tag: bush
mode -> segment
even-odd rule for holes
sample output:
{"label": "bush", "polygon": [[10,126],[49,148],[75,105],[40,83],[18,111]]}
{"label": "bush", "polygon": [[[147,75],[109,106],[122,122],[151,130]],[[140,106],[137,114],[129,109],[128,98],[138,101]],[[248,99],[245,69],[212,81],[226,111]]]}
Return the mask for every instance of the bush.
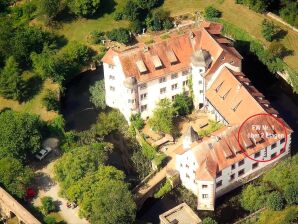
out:
{"label": "bush", "polygon": [[46,94],[42,100],[43,106],[49,111],[58,111],[59,109],[59,103],[58,96],[57,92],[48,89],[46,93]]}
{"label": "bush", "polygon": [[143,155],[150,160],[153,160],[155,157],[156,153],[156,149],[152,146],[142,137],[140,141],[140,142],[142,149]]}
{"label": "bush", "polygon": [[289,205],[298,204],[298,189],[297,185],[289,185],[285,187],[284,192],[284,196],[286,201]]}
{"label": "bush", "polygon": [[57,222],[56,218],[52,216],[49,216],[49,215],[44,218],[44,223],[47,224],[56,224]]}
{"label": "bush", "polygon": [[274,57],[277,57],[282,58],[286,56],[287,50],[283,44],[279,42],[275,41],[271,42],[268,48],[269,53]]}
{"label": "bush", "polygon": [[115,21],[117,21],[122,20],[124,16],[122,12],[115,12],[114,17],[113,17]]}
{"label": "bush", "polygon": [[130,122],[131,120],[131,123],[136,129],[141,130],[144,126],[145,125],[144,121],[141,117],[141,115],[142,114],[139,113],[131,115]]}
{"label": "bush", "polygon": [[158,191],[154,194],[154,198],[160,198],[164,196],[166,194],[172,190],[172,186],[170,181],[168,180],[167,180]]}
{"label": "bush", "polygon": [[203,224],[217,224],[217,222],[211,218],[209,217],[208,217],[203,220]]}
{"label": "bush", "polygon": [[276,191],[269,193],[267,200],[266,205],[269,209],[276,211],[279,211],[283,209],[284,205],[284,203],[283,199],[282,194]]}
{"label": "bush", "polygon": [[131,31],[138,34],[142,33],[143,29],[143,24],[140,20],[136,20],[132,22],[131,21],[131,25],[130,27]]}
{"label": "bush", "polygon": [[205,8],[204,13],[204,17],[209,20],[216,18],[222,17],[221,16],[221,12],[212,6],[209,6]]}
{"label": "bush", "polygon": [[101,81],[97,81],[94,85],[89,88],[90,95],[90,102],[91,102],[97,107],[95,108],[104,109],[106,108],[105,95],[105,85],[104,80],[99,80]]}
{"label": "bush", "polygon": [[44,196],[46,197],[42,197],[41,200],[41,205],[42,203],[41,210],[44,215],[50,214],[48,213],[55,211],[56,207],[55,208],[55,204],[52,197]]}
{"label": "bush", "polygon": [[184,116],[190,114],[192,112],[193,108],[193,102],[192,98],[184,94],[181,94],[177,95],[174,101],[173,105],[176,109],[178,113],[180,116]]}
{"label": "bush", "polygon": [[105,32],[98,31],[94,31],[90,33],[91,41],[90,40],[91,44],[100,44],[103,42],[101,41],[105,39]]}
{"label": "bush", "polygon": [[152,161],[153,163],[157,168],[158,169],[162,168],[165,164],[165,162],[167,158],[167,156],[163,153],[156,153],[156,154],[153,160]]}
{"label": "bush", "polygon": [[266,19],[264,19],[262,23],[262,27],[261,31],[263,36],[266,40],[271,42],[276,36],[280,30],[280,28],[273,23],[273,22]]}
{"label": "bush", "polygon": [[148,159],[143,153],[141,149],[134,151],[132,156],[131,159],[138,174],[139,179],[144,179],[151,171],[151,160]]}
{"label": "bush", "polygon": [[108,32],[107,31],[107,36],[110,40],[119,42],[124,44],[128,44],[131,43],[132,40],[131,35],[128,29],[124,28],[119,28],[117,29],[113,29],[112,31]]}

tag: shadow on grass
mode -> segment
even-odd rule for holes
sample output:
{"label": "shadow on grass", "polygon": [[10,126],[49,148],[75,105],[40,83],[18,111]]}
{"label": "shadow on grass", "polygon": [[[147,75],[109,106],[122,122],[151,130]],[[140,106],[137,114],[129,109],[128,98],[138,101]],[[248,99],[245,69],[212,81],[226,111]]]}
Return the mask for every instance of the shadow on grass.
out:
{"label": "shadow on grass", "polygon": [[37,76],[33,76],[24,82],[26,83],[25,85],[23,97],[21,100],[21,102],[26,102],[30,100],[39,93],[40,93],[42,86],[42,82],[43,84],[41,77]]}

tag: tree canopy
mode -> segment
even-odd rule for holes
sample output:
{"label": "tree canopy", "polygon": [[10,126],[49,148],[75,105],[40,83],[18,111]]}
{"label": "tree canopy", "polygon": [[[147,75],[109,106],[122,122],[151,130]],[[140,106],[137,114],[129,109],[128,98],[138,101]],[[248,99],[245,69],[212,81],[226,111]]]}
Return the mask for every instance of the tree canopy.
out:
{"label": "tree canopy", "polygon": [[173,105],[177,110],[177,111],[180,116],[184,116],[190,114],[192,112],[193,106],[193,102],[192,98],[184,94],[180,94],[175,97],[175,99]]}
{"label": "tree canopy", "polygon": [[97,81],[94,85],[89,88],[90,96],[90,101],[97,107],[95,108],[104,109],[106,108],[105,97],[105,85],[104,80],[99,80],[101,81]]}
{"label": "tree canopy", "polygon": [[14,112],[10,110],[0,113],[0,140],[0,152],[10,155],[12,155],[17,159],[24,161],[31,155],[39,150],[41,146],[41,130],[42,124],[38,116],[33,115],[25,113]]}
{"label": "tree canopy", "polygon": [[43,16],[46,24],[47,24],[51,23],[62,9],[62,1],[60,0],[40,0],[38,3],[38,14],[39,12],[40,16]]}
{"label": "tree canopy", "polygon": [[209,19],[219,18],[221,16],[221,12],[217,9],[212,6],[209,6],[205,8],[204,12],[204,16],[205,18],[211,20]]}
{"label": "tree canopy", "polygon": [[272,42],[270,41],[274,41],[273,40],[280,30],[281,29],[277,26],[271,21],[264,19],[262,23],[262,31],[261,29],[262,34],[266,40]]}
{"label": "tree canopy", "polygon": [[111,30],[113,31],[107,32],[107,36],[110,40],[119,42],[124,44],[128,44],[131,43],[132,39],[131,35],[129,30],[125,28],[119,28],[115,29]]}
{"label": "tree canopy", "polygon": [[100,7],[100,0],[69,0],[68,2],[68,6],[71,12],[79,16],[86,17],[91,16],[98,12],[98,11]]}

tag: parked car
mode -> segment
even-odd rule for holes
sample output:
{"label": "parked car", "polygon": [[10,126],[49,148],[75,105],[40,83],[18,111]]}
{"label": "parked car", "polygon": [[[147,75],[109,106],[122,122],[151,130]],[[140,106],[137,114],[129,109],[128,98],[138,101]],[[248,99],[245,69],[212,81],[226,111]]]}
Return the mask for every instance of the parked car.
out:
{"label": "parked car", "polygon": [[48,147],[46,147],[43,149],[34,156],[39,160],[41,160],[45,158],[52,150],[52,148]]}

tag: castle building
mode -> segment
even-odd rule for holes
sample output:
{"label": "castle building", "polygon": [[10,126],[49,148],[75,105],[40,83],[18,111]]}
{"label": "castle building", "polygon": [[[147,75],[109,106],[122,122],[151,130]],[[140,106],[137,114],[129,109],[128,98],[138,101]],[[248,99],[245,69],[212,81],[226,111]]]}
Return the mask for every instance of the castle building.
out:
{"label": "castle building", "polygon": [[[165,98],[174,99],[177,94],[192,92],[195,108],[201,108],[213,114],[215,120],[223,123],[226,126],[208,137],[201,138],[190,126],[184,137],[183,144],[176,149],[176,169],[179,173],[182,185],[192,191],[198,198],[198,209],[205,210],[213,210],[216,198],[260,175],[279,161],[290,154],[290,147],[292,130],[287,125],[283,127],[276,119],[281,120],[278,113],[242,72],[242,57],[233,46],[231,41],[221,34],[222,25],[217,23],[204,22],[198,27],[190,30],[183,34],[173,34],[166,40],[160,40],[150,45],[139,44],[122,52],[111,48],[102,59],[103,63],[107,105],[120,110],[128,121],[132,114],[139,113],[145,119],[151,116],[157,102]],[[267,138],[263,136],[256,138],[249,137],[247,129],[242,130],[240,134],[238,133],[242,123],[248,118],[257,114],[269,114],[273,116],[256,116],[249,120],[248,125],[259,124],[268,127],[266,134],[286,133],[282,138]],[[239,148],[238,140],[241,139],[244,149]],[[252,130],[253,134],[258,134],[259,130]],[[245,149],[247,156],[243,153]],[[254,159],[247,158],[249,156]]]}

